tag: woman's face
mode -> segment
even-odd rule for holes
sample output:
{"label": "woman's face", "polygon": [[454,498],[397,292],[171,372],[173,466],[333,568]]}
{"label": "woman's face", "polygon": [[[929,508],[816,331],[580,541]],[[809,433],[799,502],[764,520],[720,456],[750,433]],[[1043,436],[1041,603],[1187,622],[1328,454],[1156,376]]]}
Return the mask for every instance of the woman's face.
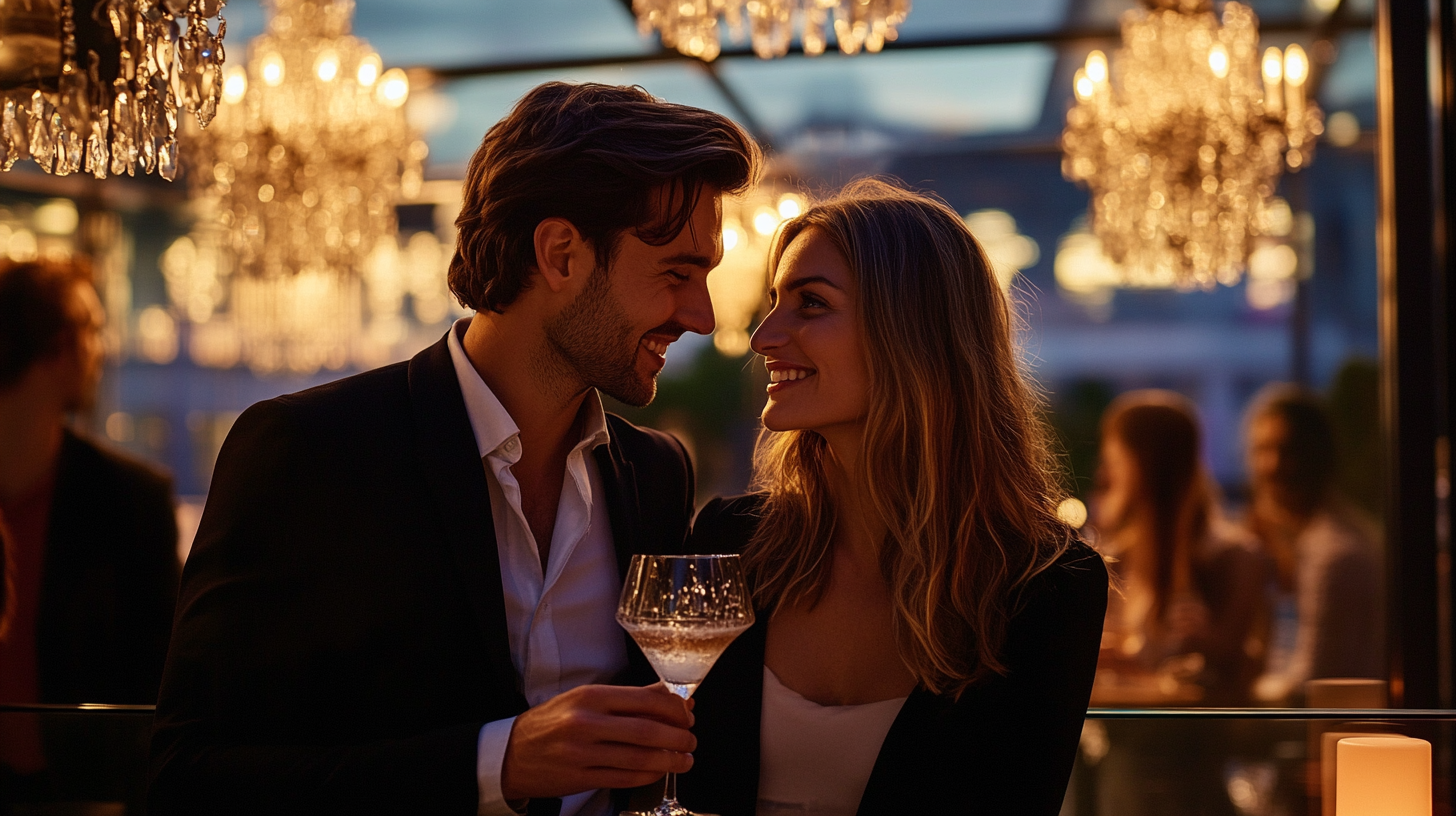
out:
{"label": "woman's face", "polygon": [[785,250],[770,288],[771,311],[753,334],[752,349],[764,357],[771,380],[762,420],[771,431],[813,430],[829,438],[840,432],[861,430],[869,404],[869,379],[864,352],[863,333],[857,314],[857,288],[846,259],[823,232],[811,226],[795,238]]}
{"label": "woman's face", "polygon": [[1125,518],[1137,488],[1137,469],[1130,452],[1117,436],[1108,434],[1103,437],[1100,449],[1097,482],[1098,493],[1094,508],[1094,523],[1099,527],[1110,529],[1118,527]]}

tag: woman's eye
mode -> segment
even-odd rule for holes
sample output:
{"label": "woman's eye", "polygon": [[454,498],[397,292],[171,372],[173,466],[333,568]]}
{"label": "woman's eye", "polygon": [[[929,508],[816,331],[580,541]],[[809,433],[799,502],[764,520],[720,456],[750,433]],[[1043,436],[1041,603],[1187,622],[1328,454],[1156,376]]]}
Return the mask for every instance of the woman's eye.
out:
{"label": "woman's eye", "polygon": [[821,299],[809,294],[803,294],[801,297],[801,308],[823,308],[827,305]]}

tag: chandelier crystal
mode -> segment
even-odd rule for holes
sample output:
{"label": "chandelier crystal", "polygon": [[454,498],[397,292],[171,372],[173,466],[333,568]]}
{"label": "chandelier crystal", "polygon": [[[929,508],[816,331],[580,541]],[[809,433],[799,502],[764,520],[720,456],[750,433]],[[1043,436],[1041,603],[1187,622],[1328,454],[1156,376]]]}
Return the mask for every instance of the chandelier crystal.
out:
{"label": "chandelier crystal", "polygon": [[1127,285],[1202,288],[1236,284],[1247,265],[1257,237],[1273,234],[1272,198],[1282,170],[1296,171],[1308,163],[1323,124],[1319,108],[1304,95],[1311,65],[1299,45],[1258,51],[1257,19],[1248,7],[1232,0],[1223,5],[1222,26],[1209,0],[1153,0],[1147,8],[1128,11],[1122,19],[1122,45],[1110,63],[1101,51],[1093,51],[1074,79],[1076,103],[1069,111],[1063,138],[1063,175],[1091,188],[1090,230]]}
{"label": "chandelier crystal", "polygon": [[720,21],[727,25],[735,42],[743,42],[746,33],[758,57],[766,59],[785,56],[793,39],[795,18],[801,19],[803,52],[812,56],[824,53],[832,29],[841,52],[850,55],[863,51],[879,52],[886,41],[896,40],[899,26],[910,12],[910,0],[632,0],[640,32],[644,37],[657,30],[664,46],[705,61],[713,61],[721,51]]}
{"label": "chandelier crystal", "polygon": [[223,75],[222,100],[215,122],[199,136],[200,160],[191,174],[199,217],[190,240],[190,250],[207,263],[176,263],[168,286],[180,311],[200,323],[193,335],[197,361],[221,365],[243,360],[259,371],[337,369],[359,357],[358,347],[369,330],[384,331],[366,323],[368,309],[365,278],[372,258],[395,248],[396,201],[419,191],[426,148],[410,131],[403,107],[409,95],[409,80],[401,69],[384,70],[380,57],[364,41],[349,34],[353,0],[270,0],[268,30],[250,44],[247,67],[230,66]]}
{"label": "chandelier crystal", "polygon": [[[141,170],[172,181],[178,169],[177,127],[183,111],[194,113],[202,126],[210,122],[217,107],[226,23],[219,16],[225,0],[101,0],[81,5],[90,12],[78,15],[75,0],[11,0],[0,3],[0,150],[0,170],[10,170],[20,159],[31,159],[44,171],[58,175],[86,172],[98,178]],[[207,21],[218,18],[215,35]]]}

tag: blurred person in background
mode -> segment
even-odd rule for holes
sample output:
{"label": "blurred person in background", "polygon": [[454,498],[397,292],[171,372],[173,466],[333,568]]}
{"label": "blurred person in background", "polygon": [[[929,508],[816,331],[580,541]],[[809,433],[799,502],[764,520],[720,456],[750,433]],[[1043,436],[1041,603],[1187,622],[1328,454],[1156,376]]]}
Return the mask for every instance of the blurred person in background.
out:
{"label": "blurred person in background", "polygon": [[[1246,705],[1252,681],[1261,669],[1262,639],[1268,617],[1264,594],[1273,569],[1255,539],[1221,517],[1215,485],[1200,460],[1201,428],[1192,402],[1174,392],[1149,390],[1123,394],[1104,413],[1094,522],[1120,588],[1110,599],[1093,705]],[[1229,732],[1208,724],[1119,722],[1105,723],[1106,754],[1097,766],[1098,812],[1132,816],[1226,816],[1235,812],[1224,790],[1224,771],[1233,746]]]}
{"label": "blurred person in background", "polygon": [[[0,264],[0,515],[7,525],[5,582],[9,590],[9,626],[0,638],[0,704],[68,703],[149,704],[156,702],[180,571],[171,481],[150,467],[100,445],[70,427],[69,417],[92,407],[101,372],[103,312],[85,264],[74,260]],[[12,718],[0,732],[0,781],[9,800],[49,796],[46,769],[93,766],[73,739],[29,720]]]}
{"label": "blurred person in background", "polygon": [[1274,384],[1257,394],[1248,415],[1246,460],[1250,481],[1249,527],[1273,556],[1277,579],[1273,592],[1274,615],[1267,667],[1254,688],[1258,700],[1270,703],[1299,703],[1306,679],[1339,677],[1384,678],[1382,562],[1375,525],[1340,494],[1335,485],[1339,464],[1338,442],[1327,412],[1318,396],[1296,385]]}
{"label": "blurred person in background", "polygon": [[1102,551],[1118,560],[1113,569],[1123,589],[1111,600],[1104,635],[1103,669],[1114,671],[1170,673],[1201,688],[1201,705],[1235,706],[1248,704],[1251,684],[1262,668],[1262,634],[1268,616],[1264,593],[1272,570],[1256,539],[1221,517],[1215,485],[1200,461],[1200,428],[1193,404],[1174,392],[1151,390],[1126,393],[1113,402],[1104,416],[1095,518]]}
{"label": "blurred person in background", "polygon": [[100,330],[105,316],[83,263],[42,261],[0,266],[0,512],[8,524],[13,616],[8,633],[0,642],[0,702],[154,704],[165,654],[180,568],[176,556],[177,539],[170,479],[143,463],[104,447],[69,427],[69,416],[92,407],[104,357]]}

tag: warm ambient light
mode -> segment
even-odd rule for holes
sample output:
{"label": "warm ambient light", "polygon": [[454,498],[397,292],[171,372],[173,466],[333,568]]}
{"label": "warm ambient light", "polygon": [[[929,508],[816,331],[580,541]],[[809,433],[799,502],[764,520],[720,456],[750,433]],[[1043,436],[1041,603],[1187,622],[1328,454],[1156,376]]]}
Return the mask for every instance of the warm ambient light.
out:
{"label": "warm ambient light", "polygon": [[366,87],[374,86],[382,70],[382,63],[379,57],[373,53],[363,58],[360,62],[357,73],[357,79],[360,85]]}
{"label": "warm ambient light", "polygon": [[1106,56],[1101,50],[1094,50],[1088,55],[1085,66],[1086,77],[1094,83],[1100,83],[1106,81],[1108,77],[1108,65]]}
{"label": "warm ambient light", "polygon": [[1079,100],[1085,101],[1091,98],[1095,90],[1095,86],[1093,80],[1088,77],[1084,69],[1078,69],[1074,78],[1074,90]]}
{"label": "warm ambient light", "polygon": [[406,101],[409,93],[409,81],[404,71],[398,68],[393,68],[384,73],[378,89],[378,93],[381,100],[392,107],[399,107]]}
{"label": "warm ambient light", "polygon": [[1075,529],[1079,529],[1087,522],[1088,512],[1085,504],[1075,497],[1068,497],[1059,503],[1056,512],[1057,516],[1062,522]]}
{"label": "warm ambient light", "polygon": [[1341,738],[1337,748],[1335,799],[1335,816],[1432,816],[1432,763],[1431,744],[1425,740],[1403,737],[1371,737]]}
{"label": "warm ambient light", "polygon": [[246,69],[238,65],[226,67],[224,74],[222,101],[227,104],[236,104],[244,98],[247,88],[247,76]]}
{"label": "warm ambient light", "polygon": [[793,193],[786,193],[780,197],[777,207],[780,217],[785,220],[795,218],[803,212],[803,197]]}
{"label": "warm ambient light", "polygon": [[[1247,4],[1228,0],[1216,14],[1211,3],[1159,2],[1124,21],[1123,45],[1112,57],[1118,64],[1117,78],[1112,77],[1107,56],[1094,51],[1074,79],[1075,103],[1068,112],[1062,140],[1064,177],[1088,187],[1092,195],[1088,227],[1124,279],[1147,281],[1169,278],[1182,289],[1237,284],[1244,274],[1255,239],[1264,237],[1265,212],[1282,172],[1306,166],[1323,127],[1321,110],[1303,94],[1311,66],[1303,50],[1291,44],[1287,54],[1272,49],[1260,60],[1258,21]],[[1249,81],[1263,72],[1265,82]]]}
{"label": "warm ambient light", "polygon": [[1265,50],[1262,65],[1262,72],[1266,81],[1271,82],[1281,81],[1283,58],[1279,48],[1271,47]]}
{"label": "warm ambient light", "polygon": [[1290,85],[1298,87],[1304,84],[1309,74],[1309,63],[1306,54],[1298,44],[1292,44],[1287,48],[1284,58],[1284,72],[1286,80]]}
{"label": "warm ambient light", "polygon": [[1221,44],[1216,44],[1210,49],[1208,61],[1210,68],[1215,76],[1222,79],[1227,77],[1229,70],[1229,57],[1228,52],[1225,46]]}
{"label": "warm ambient light", "polygon": [[284,63],[281,56],[275,53],[264,56],[261,62],[261,74],[265,84],[271,87],[278,87],[284,80]]}
{"label": "warm ambient light", "polygon": [[330,82],[334,80],[338,74],[339,68],[339,58],[336,52],[330,51],[323,51],[314,65],[316,74],[321,81]]}

